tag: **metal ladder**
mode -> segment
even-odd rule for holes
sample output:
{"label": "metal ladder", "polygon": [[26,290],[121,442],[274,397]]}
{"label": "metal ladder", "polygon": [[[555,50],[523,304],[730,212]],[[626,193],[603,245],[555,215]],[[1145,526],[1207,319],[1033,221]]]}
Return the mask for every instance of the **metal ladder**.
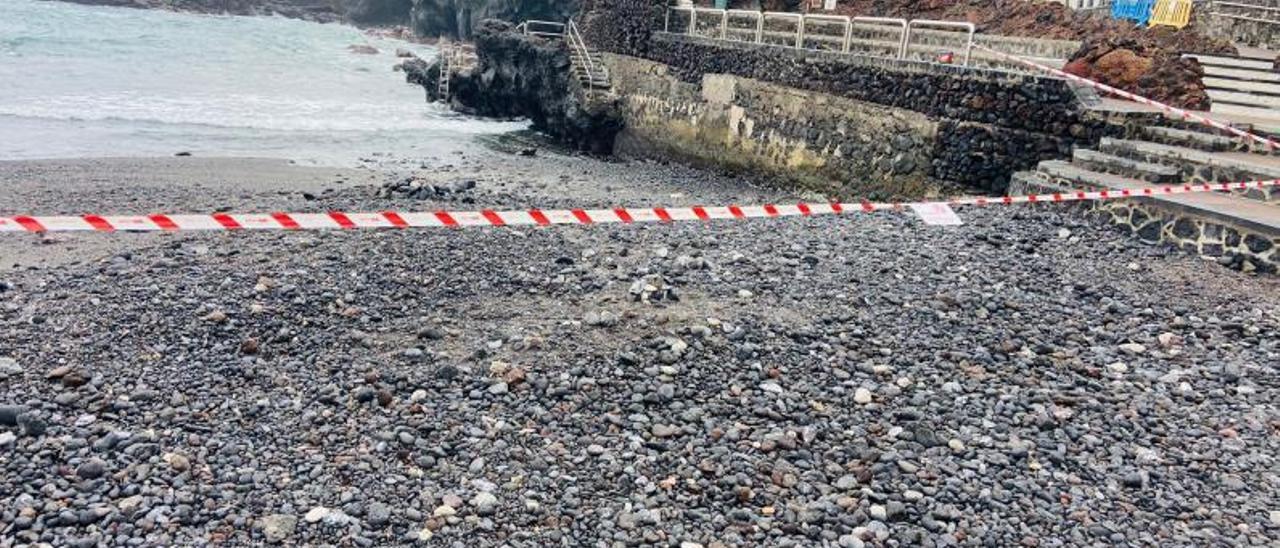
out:
{"label": "metal ladder", "polygon": [[449,98],[449,83],[451,72],[451,59],[452,55],[448,44],[442,44],[440,52],[440,69],[438,81],[437,96],[439,102],[448,102]]}

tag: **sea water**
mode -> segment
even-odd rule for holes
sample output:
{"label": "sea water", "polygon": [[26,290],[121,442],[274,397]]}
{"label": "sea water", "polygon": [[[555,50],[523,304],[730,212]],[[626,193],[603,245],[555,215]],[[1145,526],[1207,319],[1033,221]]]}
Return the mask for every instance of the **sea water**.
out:
{"label": "sea water", "polygon": [[[372,37],[354,27],[270,17],[219,16],[79,5],[35,0],[1,0],[0,5],[0,160],[46,158],[168,156],[185,151],[200,156],[246,156],[287,158],[306,163],[350,165],[370,156],[441,157],[468,146],[475,136],[519,130],[528,124],[479,120],[450,113],[443,105],[427,104],[423,88],[405,83],[403,73],[393,71],[396,49],[407,49],[428,60],[435,53],[432,47]],[[371,45],[380,52],[372,55],[351,52],[351,45]]]}

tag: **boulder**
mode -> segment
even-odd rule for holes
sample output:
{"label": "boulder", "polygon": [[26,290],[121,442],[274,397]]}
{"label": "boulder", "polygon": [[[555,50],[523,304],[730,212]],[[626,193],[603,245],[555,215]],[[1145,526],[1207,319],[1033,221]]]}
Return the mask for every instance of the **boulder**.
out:
{"label": "boulder", "polygon": [[354,44],[348,46],[348,50],[353,53],[375,55],[379,53],[378,49],[370,45],[364,44]]}

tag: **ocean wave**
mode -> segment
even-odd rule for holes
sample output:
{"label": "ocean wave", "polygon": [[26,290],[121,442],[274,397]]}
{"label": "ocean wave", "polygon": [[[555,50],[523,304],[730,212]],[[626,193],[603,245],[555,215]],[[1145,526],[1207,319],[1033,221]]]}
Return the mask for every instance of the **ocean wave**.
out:
{"label": "ocean wave", "polygon": [[168,97],[133,97],[128,100],[110,96],[63,96],[18,103],[0,103],[0,114],[33,118],[73,121],[112,121],[175,124],[211,127],[257,129],[279,131],[334,131],[345,132],[413,130],[447,130],[452,132],[481,133],[493,131],[487,124],[449,112],[441,106],[423,103],[413,106],[333,101],[308,101],[242,97],[212,101],[190,98],[184,99]]}
{"label": "ocean wave", "polygon": [[[368,36],[352,26],[315,24],[277,17],[208,16],[164,11],[90,7],[66,3],[25,0],[0,0],[0,133],[0,158],[88,154],[155,154],[176,146],[206,154],[271,151],[280,156],[292,156],[291,151],[353,152],[416,146],[439,148],[442,143],[466,141],[467,136],[510,131],[525,124],[486,121],[454,114],[439,105],[427,105],[422,87],[406,84],[402,74],[392,72],[396,48],[406,48],[426,58],[434,51],[430,47]],[[355,55],[347,47],[358,43],[374,44],[381,52],[375,55]]]}

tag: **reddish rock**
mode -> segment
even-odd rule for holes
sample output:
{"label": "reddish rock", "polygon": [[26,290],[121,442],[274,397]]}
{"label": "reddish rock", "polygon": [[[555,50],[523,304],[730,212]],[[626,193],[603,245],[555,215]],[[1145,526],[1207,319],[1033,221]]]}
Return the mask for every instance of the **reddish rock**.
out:
{"label": "reddish rock", "polygon": [[524,369],[520,367],[514,367],[507,370],[503,375],[503,379],[509,386],[514,386],[522,382],[526,379],[526,373]]}
{"label": "reddish rock", "polygon": [[1100,56],[1093,64],[1093,72],[1105,80],[1111,82],[1118,87],[1133,87],[1144,74],[1151,69],[1152,59],[1139,56],[1129,49],[1114,49]]}

